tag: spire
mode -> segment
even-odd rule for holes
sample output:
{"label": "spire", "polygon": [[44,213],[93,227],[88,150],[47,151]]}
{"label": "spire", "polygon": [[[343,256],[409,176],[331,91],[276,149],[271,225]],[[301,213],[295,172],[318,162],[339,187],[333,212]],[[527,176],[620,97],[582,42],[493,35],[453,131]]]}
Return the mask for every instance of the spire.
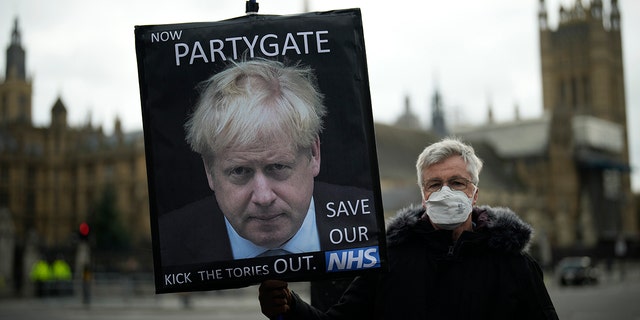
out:
{"label": "spire", "polygon": [[411,129],[416,129],[416,130],[420,129],[420,123],[416,115],[412,112],[410,104],[410,99],[407,94],[405,97],[405,104],[404,113],[396,120],[395,125],[401,127]]}
{"label": "spire", "polygon": [[11,41],[11,45],[14,45],[21,46],[21,38],[19,29],[18,24],[18,20],[17,16],[14,20],[14,27],[12,32]]}
{"label": "spire", "polygon": [[610,21],[612,31],[613,30],[620,30],[620,14],[618,6],[618,1],[616,0],[611,0]]}
{"label": "spire", "polygon": [[602,17],[602,11],[603,5],[601,0],[592,0],[591,7],[591,14],[593,18],[597,19],[601,19]]}
{"label": "spire", "polygon": [[559,16],[560,24],[564,24],[565,23],[569,20],[569,16],[567,12],[564,7],[564,6],[561,5],[559,11]]}
{"label": "spire", "polygon": [[14,27],[11,36],[11,42],[6,52],[6,74],[5,79],[26,80],[25,63],[25,51],[22,47],[21,42],[21,37],[18,22],[17,16],[14,21]]}
{"label": "spire", "polygon": [[584,19],[586,15],[585,13],[585,9],[583,5],[581,0],[577,0],[575,4],[574,12],[575,18],[582,19]]}
{"label": "spire", "polygon": [[436,89],[432,98],[432,131],[439,136],[448,136],[448,131],[446,127],[443,108],[442,101],[439,91]]}
{"label": "spire", "polygon": [[114,132],[117,134],[122,134],[122,126],[121,121],[119,116],[116,116],[114,123]]}
{"label": "spire", "polygon": [[52,108],[52,114],[62,114],[66,115],[67,111],[65,106],[60,96],[58,96],[58,97]]}
{"label": "spire", "polygon": [[52,127],[57,128],[65,128],[67,125],[67,110],[59,95],[51,110]]}
{"label": "spire", "polygon": [[119,145],[122,145],[124,141],[124,135],[122,127],[122,124],[119,116],[116,116],[114,124],[114,134],[116,137],[117,141]]}
{"label": "spire", "polygon": [[539,25],[540,30],[547,30],[548,28],[548,21],[545,0],[540,0],[539,3],[539,9],[538,13]]}
{"label": "spire", "polygon": [[411,113],[410,100],[409,96],[407,94],[405,97],[405,114],[407,114]]}
{"label": "spire", "polygon": [[488,110],[487,118],[487,122],[488,124],[492,124],[494,123],[494,119],[493,108],[491,100],[489,99],[487,106]]}

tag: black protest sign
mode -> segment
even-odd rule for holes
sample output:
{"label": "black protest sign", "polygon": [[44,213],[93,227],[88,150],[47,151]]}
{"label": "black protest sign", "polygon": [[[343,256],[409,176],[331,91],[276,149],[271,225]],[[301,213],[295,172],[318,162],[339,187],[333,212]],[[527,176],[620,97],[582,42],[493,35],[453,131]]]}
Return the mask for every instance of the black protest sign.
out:
{"label": "black protest sign", "polygon": [[[290,281],[319,280],[378,271],[386,267],[384,226],[361,14],[357,9],[285,16],[250,15],[224,21],[165,25],[137,26],[135,32],[149,187],[156,291],[160,293],[241,287],[276,278]],[[288,138],[274,138],[264,145],[236,149],[239,140],[216,151],[194,151],[186,136],[186,122],[209,124],[209,118],[198,118],[197,106],[217,103],[220,94],[207,98],[206,91],[215,86],[203,82],[215,75],[230,74],[233,69],[252,64],[304,69],[316,77],[311,82],[323,98],[322,127],[306,153],[294,147],[295,134]],[[224,130],[233,127],[250,139],[267,139],[240,125],[252,127],[268,116],[245,109],[242,117],[232,116],[218,122]],[[269,248],[287,251],[265,256]],[[210,133],[217,142],[222,135]],[[276,221],[282,221],[282,227],[277,227]]]}

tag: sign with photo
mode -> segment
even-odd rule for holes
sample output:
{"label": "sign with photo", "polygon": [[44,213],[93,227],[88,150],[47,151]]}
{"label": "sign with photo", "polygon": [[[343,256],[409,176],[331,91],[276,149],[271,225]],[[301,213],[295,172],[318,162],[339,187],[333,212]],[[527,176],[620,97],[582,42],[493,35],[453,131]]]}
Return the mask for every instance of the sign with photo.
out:
{"label": "sign with photo", "polygon": [[215,22],[136,26],[135,33],[150,202],[156,293],[236,288],[255,284],[268,279],[295,281],[323,280],[379,271],[386,268],[386,250],[384,224],[364,40],[360,9],[350,9],[282,16],[251,15]]}

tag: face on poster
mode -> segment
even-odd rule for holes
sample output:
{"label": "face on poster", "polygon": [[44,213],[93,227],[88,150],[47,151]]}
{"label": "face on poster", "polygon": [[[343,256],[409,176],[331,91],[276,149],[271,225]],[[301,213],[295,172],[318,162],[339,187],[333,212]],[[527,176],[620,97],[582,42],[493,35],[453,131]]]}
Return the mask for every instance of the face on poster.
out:
{"label": "face on poster", "polygon": [[160,293],[242,287],[268,279],[315,280],[378,271],[386,267],[384,227],[362,24],[359,9],[285,16],[252,15],[216,22],[145,26],[137,26],[135,32],[149,185],[156,291]]}

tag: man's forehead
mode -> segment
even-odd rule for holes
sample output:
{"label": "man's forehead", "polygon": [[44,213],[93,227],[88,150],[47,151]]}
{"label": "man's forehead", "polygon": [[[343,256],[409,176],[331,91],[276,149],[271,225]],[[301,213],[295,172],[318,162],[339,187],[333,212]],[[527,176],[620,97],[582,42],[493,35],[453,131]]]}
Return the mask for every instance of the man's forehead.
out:
{"label": "man's forehead", "polygon": [[469,176],[465,174],[455,174],[451,175],[433,176],[428,177],[426,175],[424,178],[425,182],[432,181],[447,181],[457,179],[462,179],[471,180],[466,176]]}
{"label": "man's forehead", "polygon": [[422,175],[424,180],[438,179],[443,180],[447,180],[453,178],[470,178],[467,170],[467,165],[464,161],[462,157],[458,156],[453,156],[442,161],[428,166],[422,171]]}
{"label": "man's forehead", "polygon": [[298,154],[293,146],[284,144],[278,144],[276,145],[257,145],[238,148],[229,148],[224,151],[216,158],[226,163],[258,162],[274,162],[293,161]]}
{"label": "man's forehead", "polygon": [[295,145],[290,137],[279,135],[281,136],[266,136],[263,134],[257,134],[248,140],[243,141],[237,139],[228,144],[227,146],[222,149],[222,153],[243,152],[254,152],[254,153],[267,151],[275,149],[282,150],[295,150]]}

